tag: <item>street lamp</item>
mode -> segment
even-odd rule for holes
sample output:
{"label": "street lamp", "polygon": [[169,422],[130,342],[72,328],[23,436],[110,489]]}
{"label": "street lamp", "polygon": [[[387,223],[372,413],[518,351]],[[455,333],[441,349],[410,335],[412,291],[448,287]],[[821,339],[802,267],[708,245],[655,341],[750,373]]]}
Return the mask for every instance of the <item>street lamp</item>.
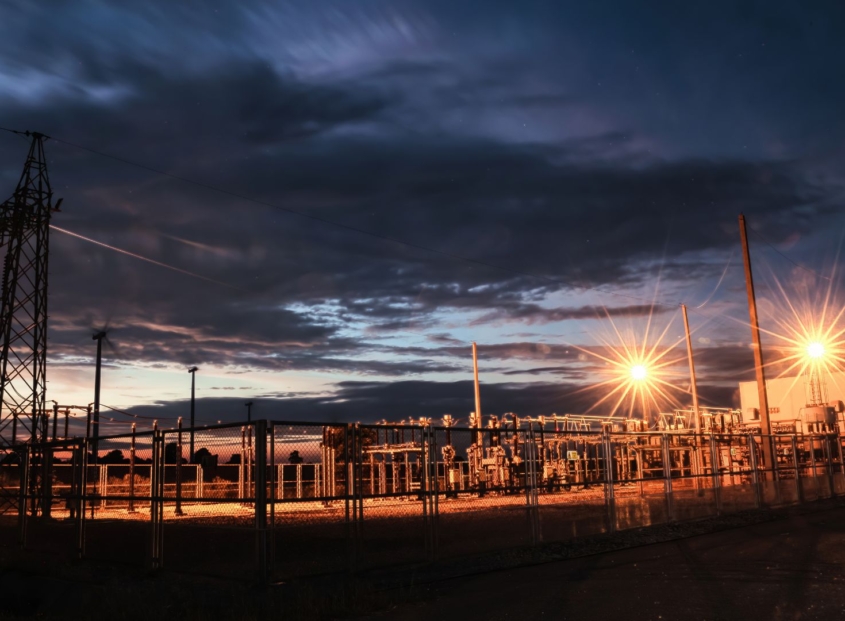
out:
{"label": "street lamp", "polygon": [[192,365],[188,370],[192,377],[191,382],[191,396],[190,419],[190,429],[189,452],[189,460],[192,464],[194,460],[195,438],[195,374],[198,370],[198,367]]}
{"label": "street lamp", "polygon": [[97,341],[95,380],[95,392],[93,406],[93,419],[92,432],[93,436],[92,443],[92,460],[95,465],[98,457],[99,423],[100,411],[101,372],[102,354],[102,340],[108,336],[106,330],[100,330],[93,335],[92,339]]}

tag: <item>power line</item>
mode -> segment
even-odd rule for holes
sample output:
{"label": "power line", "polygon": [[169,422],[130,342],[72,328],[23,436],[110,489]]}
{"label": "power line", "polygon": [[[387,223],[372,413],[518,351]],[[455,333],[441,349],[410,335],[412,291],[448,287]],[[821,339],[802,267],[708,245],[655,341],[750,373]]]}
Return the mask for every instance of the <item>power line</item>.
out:
{"label": "power line", "polygon": [[[154,420],[165,419],[177,418],[173,416],[151,417],[132,413],[101,403],[101,407],[104,407],[108,409],[117,413],[132,417],[138,419]],[[128,421],[122,421],[125,422],[130,422]]]}
{"label": "power line", "polygon": [[132,252],[93,239],[60,227],[50,224],[50,228],[62,233],[114,251],[176,272],[226,287],[244,291],[242,288],[198,274]]}
{"label": "power line", "polygon": [[770,242],[760,233],[754,229],[750,229],[756,236],[779,255],[795,266],[826,280],[831,280],[831,278],[820,273],[795,261],[783,253]]}
{"label": "power line", "polygon": [[[264,201],[206,183],[171,173],[157,168],[56,137],[48,136],[54,141],[172,179],[211,191],[325,224],[392,243],[420,250],[455,260],[509,273],[516,276],[541,280],[552,284],[565,286],[586,291],[591,291],[647,303],[651,305],[672,308],[680,306],[681,302],[663,302],[639,296],[607,290],[597,286],[578,284],[562,278],[530,273],[445,251],[421,244],[388,236],[333,220]],[[229,287],[237,287],[211,279],[111,246],[66,230],[53,227],[62,232],[143,260],[180,272]],[[32,133],[0,127],[0,129],[15,134],[27,136]],[[690,311],[697,310],[694,306]]]}
{"label": "power line", "polygon": [[580,285],[559,277],[553,277],[526,272],[438,249],[433,247],[406,240],[384,235],[365,229],[287,207],[275,204],[192,179],[174,174],[154,167],[90,148],[73,142],[51,136],[52,140],[87,152],[132,166],[169,178],[238,199],[281,211],[317,222],[385,241],[479,266],[502,271],[517,276],[540,280],[553,284],[620,297],[647,302],[652,305],[667,306],[679,306],[675,303],[658,302],[646,298],[585,285]]}

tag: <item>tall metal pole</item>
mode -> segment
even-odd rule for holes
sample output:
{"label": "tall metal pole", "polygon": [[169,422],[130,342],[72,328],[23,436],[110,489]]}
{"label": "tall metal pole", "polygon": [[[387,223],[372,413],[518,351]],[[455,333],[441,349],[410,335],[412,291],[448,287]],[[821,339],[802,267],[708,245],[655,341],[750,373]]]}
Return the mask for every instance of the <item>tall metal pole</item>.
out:
{"label": "tall metal pole", "polygon": [[687,308],[685,304],[681,304],[684,325],[688,356],[688,361],[690,373],[690,389],[693,401],[694,429],[696,436],[692,449],[691,463],[694,470],[696,488],[699,489],[699,494],[704,493],[701,489],[702,481],[700,477],[701,472],[699,436],[700,428],[700,415],[693,353],[690,328],[689,327]]}
{"label": "tall metal pole", "polygon": [[86,432],[85,437],[90,444],[91,432],[92,405],[93,404],[88,404],[86,407]]}
{"label": "tall metal pole", "polygon": [[480,394],[480,390],[478,370],[477,347],[476,343],[472,341],[473,368],[474,374],[474,384],[476,427],[480,429],[482,427]]}
{"label": "tall metal pole", "polygon": [[93,336],[93,339],[97,341],[96,366],[95,377],[95,391],[93,407],[92,442],[92,464],[96,464],[98,457],[98,447],[99,429],[100,407],[101,377],[102,349],[102,341],[106,334],[103,330]]}
{"label": "tall metal pole", "polygon": [[694,421],[694,429],[697,434],[700,430],[700,421],[699,406],[693,352],[688,317],[687,308],[685,304],[681,304],[683,318],[685,331],[690,377],[691,382],[690,387],[693,401]]}
{"label": "tall metal pole", "polygon": [[[746,284],[748,299],[752,336],[755,370],[758,392],[761,432],[762,436],[770,436],[771,432],[763,356],[756,303],[746,225],[744,214],[739,214],[739,224],[744,261]],[[763,449],[764,467],[771,467],[772,463],[770,445],[764,441],[762,445]]]}
{"label": "tall metal pole", "polygon": [[253,404],[251,401],[244,403],[247,408],[247,422],[251,424],[251,408]]}
{"label": "tall metal pole", "polygon": [[198,370],[198,367],[194,366],[188,369],[188,371],[191,375],[191,393],[190,416],[190,422],[189,451],[189,463],[193,463],[194,459],[195,445],[195,433],[194,429],[195,425],[195,375]]}

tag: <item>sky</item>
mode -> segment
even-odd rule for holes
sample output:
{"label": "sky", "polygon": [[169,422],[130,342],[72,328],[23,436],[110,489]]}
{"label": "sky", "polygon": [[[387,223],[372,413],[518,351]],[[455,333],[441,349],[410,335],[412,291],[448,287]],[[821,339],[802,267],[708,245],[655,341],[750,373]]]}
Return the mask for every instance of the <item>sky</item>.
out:
{"label": "sky", "polygon": [[[187,415],[191,365],[197,365],[197,422],[237,421],[252,399],[255,417],[283,420],[394,421],[451,414],[462,420],[473,408],[471,341],[478,342],[484,413],[610,412],[614,372],[601,357],[623,341],[667,351],[666,388],[680,406],[690,403],[679,303],[689,307],[701,397],[708,405],[736,406],[737,382],[754,378],[737,216],[747,216],[763,326],[772,345],[788,299],[813,300],[829,289],[838,300],[837,258],[845,223],[843,210],[845,10],[840,3],[731,2],[442,2],[438,0],[173,2],[45,1],[4,0],[0,25],[0,127],[44,132],[54,193],[65,200],[54,226],[175,268],[167,269],[57,230],[51,236],[48,400],[85,404],[93,400],[93,331],[109,326],[102,402],[144,418],[115,413],[109,431]],[[11,196],[28,148],[22,137],[0,132],[0,192]]]}

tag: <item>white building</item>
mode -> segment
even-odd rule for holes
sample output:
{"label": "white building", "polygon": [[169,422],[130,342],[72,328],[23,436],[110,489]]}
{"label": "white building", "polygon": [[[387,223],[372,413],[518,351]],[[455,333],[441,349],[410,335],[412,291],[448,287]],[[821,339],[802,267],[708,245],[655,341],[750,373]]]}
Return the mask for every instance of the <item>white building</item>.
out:
{"label": "white building", "polygon": [[[806,377],[783,377],[785,378],[767,379],[766,383],[770,417],[774,432],[777,424],[787,425],[794,424],[797,431],[810,431],[806,426],[806,422],[816,422],[820,420],[818,408],[810,409],[808,394],[808,385]],[[843,414],[843,401],[845,401],[845,372],[825,373],[822,380],[824,400],[828,405],[826,416],[830,422],[839,421],[839,427],[842,428]],[[744,423],[752,423],[759,420],[759,401],[756,381],[739,383],[741,409]]]}

